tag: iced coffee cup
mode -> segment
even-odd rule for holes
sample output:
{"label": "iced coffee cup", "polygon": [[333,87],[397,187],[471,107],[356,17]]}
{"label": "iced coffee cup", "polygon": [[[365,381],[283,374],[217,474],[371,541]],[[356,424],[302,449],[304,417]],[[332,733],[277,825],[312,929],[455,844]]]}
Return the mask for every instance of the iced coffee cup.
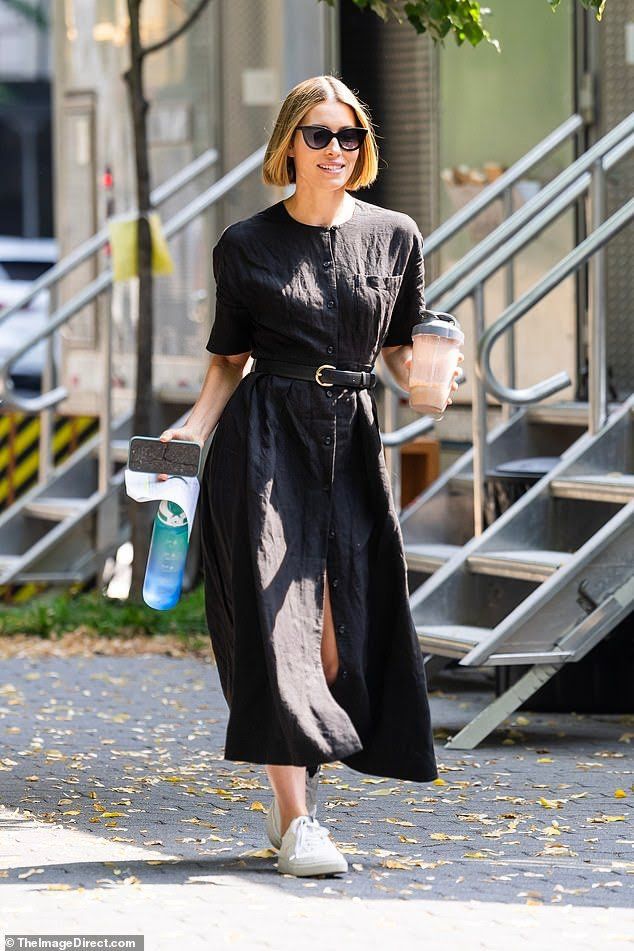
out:
{"label": "iced coffee cup", "polygon": [[450,396],[452,383],[464,340],[464,335],[456,318],[450,314],[426,310],[422,320],[412,328],[412,359],[409,378],[409,405],[418,412],[438,416],[443,414]]}

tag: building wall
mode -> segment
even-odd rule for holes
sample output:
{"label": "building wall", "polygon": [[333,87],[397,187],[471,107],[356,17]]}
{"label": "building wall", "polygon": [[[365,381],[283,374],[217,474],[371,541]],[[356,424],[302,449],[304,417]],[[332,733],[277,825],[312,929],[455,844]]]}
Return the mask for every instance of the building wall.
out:
{"label": "building wall", "polygon": [[[554,14],[545,0],[529,3],[524,0],[499,0],[491,6],[494,14],[486,18],[487,29],[501,42],[500,54],[489,44],[457,46],[449,39],[440,53],[440,169],[447,170],[462,165],[481,171],[488,161],[508,168],[574,112],[573,37],[572,3],[566,3]],[[576,318],[574,281],[570,277],[516,325],[517,386],[524,387],[566,369],[574,381],[576,374]],[[574,219],[570,210],[518,255],[513,268],[516,298],[533,285],[574,246]],[[481,216],[444,248],[441,258],[444,271],[503,220],[500,201],[487,216]],[[475,343],[472,303],[468,300],[455,310],[466,332],[466,384],[460,388],[456,402],[471,402]],[[526,178],[537,187],[548,183],[574,159],[573,140],[542,161]],[[494,322],[505,308],[505,273],[501,271],[485,284],[486,326]],[[449,186],[441,182],[440,200],[443,221],[479,190],[479,186]],[[505,380],[504,342],[499,342],[493,350],[493,368],[499,378]],[[574,398],[573,386],[555,395],[553,399]],[[515,191],[516,208],[522,203],[522,193]]]}

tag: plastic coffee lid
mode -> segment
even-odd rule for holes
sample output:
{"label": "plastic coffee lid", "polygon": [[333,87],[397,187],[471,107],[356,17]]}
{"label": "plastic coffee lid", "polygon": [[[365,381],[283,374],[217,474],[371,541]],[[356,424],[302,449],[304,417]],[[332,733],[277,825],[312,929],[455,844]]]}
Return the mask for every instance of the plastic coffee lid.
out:
{"label": "plastic coffee lid", "polygon": [[464,341],[464,335],[457,320],[453,315],[443,312],[438,312],[430,310],[425,310],[423,319],[412,328],[412,337],[416,334],[430,334],[447,338],[458,341],[461,345]]}

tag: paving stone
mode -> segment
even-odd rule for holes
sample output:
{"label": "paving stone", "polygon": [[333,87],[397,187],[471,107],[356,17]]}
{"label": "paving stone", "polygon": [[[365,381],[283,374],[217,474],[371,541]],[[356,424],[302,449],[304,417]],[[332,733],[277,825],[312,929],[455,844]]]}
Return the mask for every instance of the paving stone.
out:
{"label": "paving stone", "polygon": [[148,947],[167,947],[186,937],[189,946],[287,947],[301,939],[306,946],[322,947],[329,937],[362,948],[376,935],[401,941],[451,938],[452,947],[520,947],[560,947],[563,938],[574,948],[631,947],[634,870],[632,817],[634,717],[520,712],[473,751],[449,750],[442,743],[492,698],[490,681],[469,671],[449,670],[438,677],[430,694],[442,785],[365,776],[338,763],[325,764],[319,789],[318,816],[347,855],[350,872],[340,877],[299,879],[280,875],[263,826],[271,794],[264,765],[225,761],[222,755],[227,712],[215,667],[202,661],[149,656],[15,659],[5,661],[0,692],[0,835],[0,905],[4,932],[50,928],[56,933],[145,933]]}

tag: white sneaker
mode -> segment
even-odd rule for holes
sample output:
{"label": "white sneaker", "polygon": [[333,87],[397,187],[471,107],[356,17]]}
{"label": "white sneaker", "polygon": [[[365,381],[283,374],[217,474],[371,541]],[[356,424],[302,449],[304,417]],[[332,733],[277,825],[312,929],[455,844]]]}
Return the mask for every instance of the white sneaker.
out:
{"label": "white sneaker", "polygon": [[317,819],[307,815],[299,815],[292,820],[283,836],[278,857],[278,872],[300,876],[341,873],[348,871],[348,863],[329,836],[328,830],[319,823]]}
{"label": "white sneaker", "polygon": [[[279,805],[275,795],[268,810],[266,820],[266,828],[267,834],[272,845],[279,850],[282,841],[280,819]],[[306,769],[306,801],[308,813],[311,817],[316,818],[319,777],[321,766],[319,765],[314,775],[310,777]]]}

